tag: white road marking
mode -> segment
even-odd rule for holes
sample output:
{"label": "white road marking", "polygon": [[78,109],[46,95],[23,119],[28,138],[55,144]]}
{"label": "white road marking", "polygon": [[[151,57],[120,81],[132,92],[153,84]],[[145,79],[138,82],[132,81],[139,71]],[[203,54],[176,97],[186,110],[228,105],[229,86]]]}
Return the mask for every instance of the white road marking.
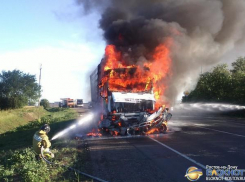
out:
{"label": "white road marking", "polygon": [[197,127],[205,129],[214,131],[222,133],[224,133],[236,136],[240,137],[244,137],[245,139],[245,136],[243,135],[241,135],[237,134],[224,131],[213,129],[200,126],[199,126],[195,124],[193,125],[196,127]]}
{"label": "white road marking", "polygon": [[181,156],[192,162],[200,167],[203,167],[201,168],[206,169],[206,167],[204,165],[197,162],[189,157],[185,155],[170,147],[165,144],[162,143],[155,139],[151,137],[147,137],[150,139],[165,147]]}
{"label": "white road marking", "polygon": [[[161,142],[160,142],[157,140],[149,136],[148,137],[148,138],[154,141],[168,149],[179,155],[188,160],[197,165],[205,170],[206,170],[206,168],[203,164],[199,163],[198,162],[183,154],[172,148]],[[234,181],[226,180],[224,181],[232,182]]]}

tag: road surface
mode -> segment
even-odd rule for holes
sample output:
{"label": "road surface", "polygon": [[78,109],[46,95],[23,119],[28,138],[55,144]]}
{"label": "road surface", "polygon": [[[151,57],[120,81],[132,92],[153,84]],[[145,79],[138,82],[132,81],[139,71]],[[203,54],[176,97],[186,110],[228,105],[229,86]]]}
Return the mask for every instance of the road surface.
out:
{"label": "road surface", "polygon": [[193,166],[203,170],[203,174],[198,181],[206,181],[206,165],[213,166],[225,166],[229,165],[236,166],[240,169],[245,169],[245,123],[244,119],[225,118],[218,116],[213,116],[208,114],[202,115],[186,115],[182,114],[174,114],[172,119],[169,123],[169,131],[165,134],[136,137],[112,138],[96,139],[91,138],[86,140],[89,147],[92,165],[92,173],[98,177],[105,180],[115,182],[146,182],[153,181],[180,182],[189,181],[185,176],[187,168]]}

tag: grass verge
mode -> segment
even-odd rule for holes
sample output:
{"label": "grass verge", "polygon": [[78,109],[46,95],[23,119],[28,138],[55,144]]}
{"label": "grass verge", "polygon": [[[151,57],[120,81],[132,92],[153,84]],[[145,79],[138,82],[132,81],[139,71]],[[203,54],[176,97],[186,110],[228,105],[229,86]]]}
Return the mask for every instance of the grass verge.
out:
{"label": "grass verge", "polygon": [[0,111],[0,134],[10,131],[22,125],[24,125],[31,121],[33,121],[48,114],[48,112],[41,107],[23,107],[25,108],[17,109],[13,110],[13,109],[5,111]]}
{"label": "grass verge", "polygon": [[[78,145],[78,141],[71,139],[65,139],[52,142],[52,146],[55,157],[54,162],[61,165],[49,165],[42,161],[38,161],[35,159],[35,155],[32,150],[32,139],[33,135],[43,124],[48,123],[52,129],[48,136],[51,136],[70,125],[78,116],[74,110],[56,108],[58,109],[51,109],[43,112],[43,116],[39,119],[37,119],[24,125],[22,125],[0,135],[0,181],[46,181],[82,181],[86,180],[91,181],[85,177],[78,174],[76,172],[67,170],[67,168],[60,166],[63,165],[74,167],[79,170],[84,170],[84,161],[88,158],[89,155],[86,148],[77,146],[82,146],[81,141]],[[21,111],[11,111],[16,113]]]}

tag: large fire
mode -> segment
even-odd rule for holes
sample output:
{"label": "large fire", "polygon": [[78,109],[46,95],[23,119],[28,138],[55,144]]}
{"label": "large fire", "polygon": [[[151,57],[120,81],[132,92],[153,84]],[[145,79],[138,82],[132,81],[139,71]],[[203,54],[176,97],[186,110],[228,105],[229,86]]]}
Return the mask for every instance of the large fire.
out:
{"label": "large fire", "polygon": [[170,70],[171,66],[171,62],[169,46],[172,41],[168,41],[168,43],[159,45],[153,50],[150,60],[146,61],[142,65],[137,65],[133,64],[129,65],[124,58],[122,53],[116,49],[115,45],[107,45],[105,50],[104,75],[101,85],[103,86],[108,80],[108,87],[110,91],[119,91],[142,92],[149,92],[153,90],[155,97],[156,101],[155,108],[157,108],[161,105],[166,103],[163,98],[165,92],[166,86],[163,81],[166,77],[171,75]]}

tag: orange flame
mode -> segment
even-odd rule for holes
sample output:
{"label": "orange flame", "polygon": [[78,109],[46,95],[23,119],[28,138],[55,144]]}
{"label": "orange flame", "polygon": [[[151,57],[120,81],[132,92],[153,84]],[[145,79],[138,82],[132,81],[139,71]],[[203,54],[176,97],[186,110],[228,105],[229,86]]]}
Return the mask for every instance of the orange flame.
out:
{"label": "orange flame", "polygon": [[171,38],[165,44],[161,44],[156,47],[151,54],[150,58],[147,62],[142,65],[128,65],[124,59],[121,52],[117,50],[114,45],[107,45],[105,51],[104,77],[103,76],[102,81],[101,88],[108,80],[108,87],[110,91],[119,91],[142,92],[149,92],[153,89],[154,94],[156,101],[155,105],[156,109],[163,104],[166,104],[166,101],[164,99],[164,95],[167,85],[163,83],[167,77],[171,75],[170,68],[171,70],[171,63],[170,52],[169,48],[171,44]]}
{"label": "orange flame", "polygon": [[131,68],[136,66],[134,65],[126,65],[124,61],[122,61],[122,57],[121,52],[117,51],[115,46],[113,45],[107,45],[105,51],[106,61],[106,65],[104,67],[104,71],[106,71],[110,69],[121,68]]}
{"label": "orange flame", "polygon": [[118,131],[114,131],[114,135],[112,136],[118,136],[119,134],[119,132]]}
{"label": "orange flame", "polygon": [[100,131],[98,128],[96,132],[96,129],[92,129],[92,131],[88,133],[87,132],[87,136],[100,137],[102,136],[102,134],[98,132]]}
{"label": "orange flame", "polygon": [[154,128],[150,129],[150,130],[145,133],[147,134],[152,134],[156,132],[159,132],[159,129],[157,128]]}
{"label": "orange flame", "polygon": [[97,133],[89,132],[91,133],[87,133],[87,136],[100,137],[103,135],[101,133]]}

